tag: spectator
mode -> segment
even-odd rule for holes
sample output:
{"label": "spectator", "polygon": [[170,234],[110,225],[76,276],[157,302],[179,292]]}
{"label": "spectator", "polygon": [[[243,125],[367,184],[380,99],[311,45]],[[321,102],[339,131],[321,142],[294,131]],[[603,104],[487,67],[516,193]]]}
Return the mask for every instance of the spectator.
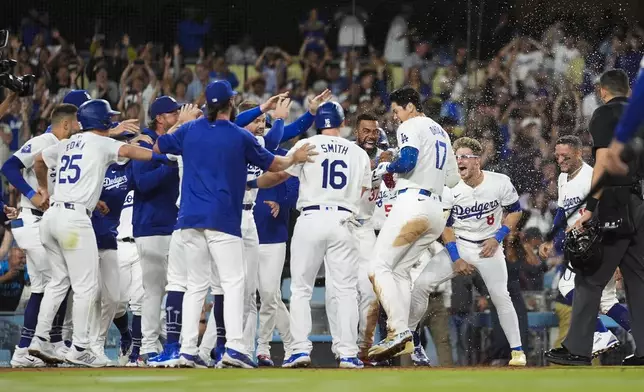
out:
{"label": "spectator", "polygon": [[226,80],[230,83],[232,88],[235,89],[239,86],[239,82],[235,73],[231,72],[229,69],[224,56],[216,56],[213,61],[213,68],[209,75],[210,80]]}
{"label": "spectator", "polygon": [[96,80],[88,84],[88,91],[93,99],[103,99],[108,101],[112,107],[116,107],[119,99],[119,92],[117,83],[109,79],[108,78],[108,71],[106,67],[100,66],[96,72]]}
{"label": "spectator", "polygon": [[[133,103],[138,103],[143,112],[147,113],[149,106],[159,93],[160,87],[157,82],[156,74],[148,64],[140,60],[136,60],[128,65],[124,71],[120,79],[121,100],[119,101],[118,108],[120,111],[124,111],[126,107]],[[148,123],[149,119],[146,114],[144,118],[144,123]]]}
{"label": "spectator", "polygon": [[329,84],[329,88],[335,96],[339,96],[339,95],[347,90],[349,83],[346,77],[341,76],[341,70],[339,65],[335,63],[332,63],[327,66],[326,73],[326,78]]}
{"label": "spectator", "polygon": [[562,44],[556,44],[554,47],[554,67],[555,75],[560,76],[560,77],[564,75],[568,72],[569,67],[573,60],[581,56],[580,52],[575,46],[575,38],[571,36],[566,36],[564,39]]}
{"label": "spectator", "polygon": [[384,57],[388,63],[401,64],[409,53],[409,41],[407,36],[408,30],[408,21],[414,11],[411,6],[407,4],[403,4],[401,8],[401,12],[395,16],[390,25],[387,35],[384,50]]}
{"label": "spectator", "polygon": [[642,48],[642,38],[632,33],[628,33],[625,41],[622,45],[623,49],[616,59],[615,68],[623,69],[628,75],[631,86],[637,78],[637,74],[640,68],[640,63],[642,59],[644,52]]}
{"label": "spectator", "polygon": [[300,31],[303,35],[304,41],[308,38],[318,39],[325,40],[325,35],[328,28],[323,21],[319,19],[318,11],[315,7],[309,11],[308,18],[304,22],[300,23],[299,27]]}
{"label": "spectator", "polygon": [[431,87],[427,84],[422,81],[420,73],[420,69],[416,67],[410,68],[408,85],[413,88],[420,93],[422,101],[424,101],[431,96]]}
{"label": "spectator", "polygon": [[330,51],[326,45],[324,47],[324,53],[322,58],[316,50],[307,50],[307,48],[310,38],[308,39],[304,41],[300,49],[299,55],[300,57],[300,65],[302,68],[302,78],[305,88],[311,88],[315,82],[325,78],[325,66],[327,61],[331,56]]}
{"label": "spectator", "polygon": [[204,47],[204,41],[206,34],[210,31],[211,25],[209,19],[207,18],[200,23],[196,20],[198,11],[193,8],[185,8],[185,18],[178,23],[177,30],[177,41],[186,55],[191,56],[198,54],[199,50]]}
{"label": "spectator", "polygon": [[266,90],[270,95],[274,95],[278,89],[287,79],[287,69],[292,63],[291,57],[279,47],[266,47],[256,61],[255,66],[256,70],[263,75],[266,85]]}
{"label": "spectator", "polygon": [[582,123],[583,127],[587,128],[593,113],[602,103],[599,94],[599,76],[594,81],[594,88],[592,92],[587,95],[583,98],[581,107]]}
{"label": "spectator", "polygon": [[405,74],[405,82],[409,81],[411,69],[414,68],[419,68],[423,83],[428,84],[432,82],[434,74],[437,68],[436,64],[433,63],[427,59],[431,49],[431,44],[427,41],[420,41],[415,46],[415,51],[406,57],[403,62],[403,67]]}
{"label": "spectator", "polygon": [[335,15],[334,18],[338,26],[338,42],[337,46],[340,53],[344,53],[356,48],[359,51],[367,46],[367,43],[364,29],[364,25],[370,16],[362,8],[353,6],[355,7],[344,7],[338,10]]}
{"label": "spectator", "polygon": [[25,267],[26,263],[26,258],[24,252],[18,248],[10,248],[14,238],[6,225],[3,230],[4,232],[0,249],[0,312],[14,312],[19,305],[23,290],[28,279],[28,275]]}
{"label": "spectator", "polygon": [[194,103],[202,94],[205,90],[205,88],[210,81],[209,70],[205,63],[198,63],[195,67],[195,74],[196,76],[188,86],[186,97],[187,100]]}
{"label": "spectator", "polygon": [[251,43],[251,39],[250,35],[246,34],[241,39],[238,44],[231,45],[225,52],[225,59],[228,64],[239,65],[245,65],[254,64],[258,56],[254,48]]}
{"label": "spectator", "polygon": [[245,90],[248,92],[246,98],[252,100],[256,102],[264,102],[273,95],[266,90],[266,81],[261,75],[256,77],[248,80],[246,84]]}

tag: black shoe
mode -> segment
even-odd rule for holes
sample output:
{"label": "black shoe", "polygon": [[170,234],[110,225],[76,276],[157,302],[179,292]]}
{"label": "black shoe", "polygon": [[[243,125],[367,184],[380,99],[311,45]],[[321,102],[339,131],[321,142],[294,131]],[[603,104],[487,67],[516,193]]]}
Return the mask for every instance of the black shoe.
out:
{"label": "black shoe", "polygon": [[579,366],[591,366],[591,358],[589,357],[575,355],[571,353],[564,347],[561,347],[550,350],[545,353],[545,358],[548,362],[560,365]]}
{"label": "black shoe", "polygon": [[633,354],[633,355],[628,356],[623,360],[622,365],[623,366],[644,366],[644,357],[638,357]]}

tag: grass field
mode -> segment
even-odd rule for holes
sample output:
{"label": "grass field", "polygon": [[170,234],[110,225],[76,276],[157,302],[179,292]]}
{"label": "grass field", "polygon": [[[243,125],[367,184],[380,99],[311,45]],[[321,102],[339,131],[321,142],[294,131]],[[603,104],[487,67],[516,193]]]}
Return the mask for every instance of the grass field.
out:
{"label": "grass field", "polygon": [[421,392],[441,391],[458,392],[488,391],[545,392],[563,391],[570,392],[615,392],[644,391],[644,369],[615,367],[607,368],[551,368],[499,369],[368,369],[357,371],[328,369],[310,370],[272,369],[248,370],[225,369],[221,370],[167,369],[54,369],[32,370],[0,370],[0,390],[4,392],[25,392],[136,391],[140,392],[219,391],[234,392],[251,391],[255,392],[290,391],[314,392],[321,391],[342,392],[371,391],[385,391],[389,392],[411,390]]}

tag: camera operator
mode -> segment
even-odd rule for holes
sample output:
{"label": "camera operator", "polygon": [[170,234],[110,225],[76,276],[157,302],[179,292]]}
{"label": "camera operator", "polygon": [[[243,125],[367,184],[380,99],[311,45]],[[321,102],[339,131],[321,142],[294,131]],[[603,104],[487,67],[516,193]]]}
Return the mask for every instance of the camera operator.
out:
{"label": "camera operator", "polygon": [[5,94],[5,98],[0,104],[0,118],[1,118],[6,114],[8,113],[14,102],[18,100],[18,95],[15,93],[11,91],[5,90],[4,93]]}
{"label": "camera operator", "polygon": [[[629,169],[626,175],[609,177],[602,190],[598,191],[586,204],[586,210],[574,225],[578,228],[595,217],[604,231],[600,246],[602,251],[589,258],[576,276],[570,332],[561,346],[546,353],[546,359],[550,362],[562,365],[590,365],[595,327],[602,291],[619,266],[623,276],[632,323],[631,332],[636,344],[635,354],[624,359],[623,365],[644,365],[644,270],[644,206],[642,200],[640,160],[636,159],[628,165]],[[626,107],[630,91],[628,77],[623,70],[609,70],[602,75],[599,82],[600,96],[604,104],[595,110],[588,129],[593,137],[593,151],[596,162],[593,173],[593,185],[603,175],[609,162],[609,147],[621,115]]]}

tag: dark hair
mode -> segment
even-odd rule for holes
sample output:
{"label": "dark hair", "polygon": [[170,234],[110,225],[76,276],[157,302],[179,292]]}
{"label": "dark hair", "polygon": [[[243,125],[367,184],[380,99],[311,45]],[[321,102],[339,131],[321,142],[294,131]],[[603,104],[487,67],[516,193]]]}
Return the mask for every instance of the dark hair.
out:
{"label": "dark hair", "polygon": [[582,142],[580,138],[574,135],[566,135],[558,138],[555,144],[555,145],[564,144],[568,145],[573,148],[576,149],[580,149],[582,146]]}
{"label": "dark hair", "polygon": [[415,107],[418,112],[422,112],[422,108],[420,94],[416,90],[409,86],[404,86],[392,92],[389,97],[391,102],[404,107],[411,102]]}
{"label": "dark hair", "polygon": [[359,115],[358,116],[355,123],[357,128],[358,125],[359,127],[360,122],[363,121],[378,121],[378,119],[374,114],[367,112],[366,112]]}
{"label": "dark hair", "polygon": [[238,106],[238,112],[240,112],[240,113],[245,111],[256,107],[260,105],[256,102],[257,101],[250,99],[249,99],[242,101]]}
{"label": "dark hair", "polygon": [[208,103],[207,108],[207,117],[209,122],[214,122],[220,112],[224,112],[230,110],[234,110],[232,103],[232,98],[221,102],[213,103]]}
{"label": "dark hair", "polygon": [[627,96],[629,92],[629,81],[628,76],[624,70],[618,69],[614,69],[605,72],[601,75],[599,83],[600,87],[605,89],[609,91],[612,95],[619,96]]}
{"label": "dark hair", "polygon": [[60,104],[54,108],[51,114],[50,120],[51,124],[55,124],[59,122],[66,117],[72,116],[76,117],[78,109],[77,107],[71,104]]}

